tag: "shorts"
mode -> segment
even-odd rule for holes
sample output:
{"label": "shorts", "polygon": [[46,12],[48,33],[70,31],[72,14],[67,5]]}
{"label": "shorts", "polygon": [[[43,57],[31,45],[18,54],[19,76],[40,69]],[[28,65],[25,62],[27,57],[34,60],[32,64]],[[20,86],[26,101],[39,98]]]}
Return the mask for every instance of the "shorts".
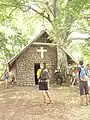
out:
{"label": "shorts", "polygon": [[80,81],[79,90],[80,88],[80,95],[85,95],[89,94],[88,83],[87,81]]}
{"label": "shorts", "polygon": [[39,82],[39,90],[43,90],[47,91],[48,89],[48,83],[46,82]]}
{"label": "shorts", "polygon": [[5,77],[5,80],[8,80],[8,77]]}
{"label": "shorts", "polygon": [[79,78],[77,75],[73,77],[76,79],[77,81]]}

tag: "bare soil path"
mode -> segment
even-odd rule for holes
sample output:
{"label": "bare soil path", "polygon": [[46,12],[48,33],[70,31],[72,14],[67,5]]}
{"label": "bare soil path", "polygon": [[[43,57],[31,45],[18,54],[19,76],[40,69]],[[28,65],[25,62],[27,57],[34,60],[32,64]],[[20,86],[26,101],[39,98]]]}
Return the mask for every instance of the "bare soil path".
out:
{"label": "bare soil path", "polygon": [[80,106],[79,103],[79,97],[78,88],[64,87],[66,86],[61,87],[57,86],[58,87],[54,86],[50,87],[50,91],[53,103],[46,106],[43,103],[43,99],[41,94],[38,90],[38,86],[36,87],[10,87],[9,89],[5,89],[1,87],[0,90],[0,120],[90,120],[90,105],[86,106]]}

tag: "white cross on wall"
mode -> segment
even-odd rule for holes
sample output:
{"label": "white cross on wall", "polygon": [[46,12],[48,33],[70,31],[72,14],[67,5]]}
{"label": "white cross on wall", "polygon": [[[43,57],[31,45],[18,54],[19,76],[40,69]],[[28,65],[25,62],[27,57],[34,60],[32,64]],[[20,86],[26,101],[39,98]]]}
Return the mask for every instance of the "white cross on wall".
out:
{"label": "white cross on wall", "polygon": [[46,49],[43,49],[43,47],[40,47],[40,49],[37,49],[37,52],[41,52],[41,58],[44,58],[44,52],[48,52],[47,51]]}

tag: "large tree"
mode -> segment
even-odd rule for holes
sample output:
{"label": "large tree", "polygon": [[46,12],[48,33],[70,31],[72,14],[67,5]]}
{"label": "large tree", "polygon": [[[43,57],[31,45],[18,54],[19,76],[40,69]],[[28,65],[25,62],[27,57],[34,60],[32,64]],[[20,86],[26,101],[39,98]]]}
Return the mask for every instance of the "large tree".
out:
{"label": "large tree", "polygon": [[[88,8],[90,7],[90,1],[88,0],[45,0],[47,1],[39,0],[1,0],[0,3],[0,11],[1,9],[0,16],[0,26],[6,27],[11,29],[9,29],[12,34],[7,35],[5,31],[1,31],[0,36],[0,44],[2,51],[0,54],[4,54],[2,55],[6,57],[6,60],[13,56],[14,55],[19,51],[20,51],[21,47],[26,44],[29,40],[30,34],[34,33],[34,29],[35,27],[34,25],[36,20],[36,26],[37,24],[37,23],[42,24],[47,28],[45,25],[47,24],[51,26],[49,27],[52,27],[51,35],[50,33],[51,38],[54,38],[55,42],[56,42],[61,45],[62,45],[66,48],[71,41],[71,40],[68,39],[69,35],[75,30],[77,30],[78,26],[80,26],[81,26],[82,29],[85,29],[85,27],[83,27],[82,20],[86,21],[89,19],[89,15],[87,15],[87,12],[90,12]],[[21,22],[22,24],[24,26],[21,26]],[[89,26],[89,21],[88,24]],[[79,28],[80,31],[80,27],[79,27]],[[7,47],[10,46],[12,47]],[[17,52],[16,50],[17,47]]]}
{"label": "large tree", "polygon": [[85,19],[83,18],[88,16],[86,16],[82,15],[85,10],[87,10],[90,4],[89,5],[89,0],[66,0],[68,1],[64,0],[57,0],[45,1],[45,2],[42,0],[23,0],[21,1],[17,0],[15,1],[7,0],[3,2],[1,2],[1,7],[7,10],[9,10],[9,12],[8,16],[6,12],[6,16],[4,16],[3,20],[4,20],[8,17],[10,17],[13,13],[15,11],[19,10],[26,14],[30,14],[31,17],[36,15],[37,14],[41,16],[42,20],[46,19],[48,23],[49,21],[51,25],[52,23],[53,28],[52,30],[54,34],[53,34],[56,39],[59,39],[60,42],[58,43],[63,44],[66,42],[67,43],[66,46],[70,43],[69,39],[67,42],[67,39],[70,34],[73,30],[72,28],[76,21],[81,19]]}

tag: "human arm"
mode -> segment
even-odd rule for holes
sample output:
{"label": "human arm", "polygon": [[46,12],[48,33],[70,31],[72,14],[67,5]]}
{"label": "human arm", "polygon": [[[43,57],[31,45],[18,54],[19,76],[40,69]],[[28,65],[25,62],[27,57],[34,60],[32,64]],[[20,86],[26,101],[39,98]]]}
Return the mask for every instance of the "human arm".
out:
{"label": "human arm", "polygon": [[36,76],[37,74],[37,79],[39,79],[41,74],[41,69],[38,69],[37,72]]}

